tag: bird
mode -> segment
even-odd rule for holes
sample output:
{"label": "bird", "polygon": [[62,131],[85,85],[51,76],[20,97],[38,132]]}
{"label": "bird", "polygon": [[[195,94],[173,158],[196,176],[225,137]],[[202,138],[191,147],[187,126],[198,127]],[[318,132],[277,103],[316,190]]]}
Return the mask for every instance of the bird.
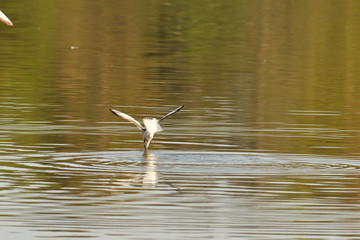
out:
{"label": "bird", "polygon": [[155,133],[163,131],[163,129],[159,123],[168,117],[172,115],[181,110],[184,106],[185,105],[182,105],[167,114],[160,119],[158,120],[155,118],[148,118],[148,117],[143,119],[144,127],[136,120],[130,116],[124,113],[114,109],[110,109],[111,112],[117,116],[131,122],[142,131],[143,134],[144,150],[147,151]]}
{"label": "bird", "polygon": [[7,25],[12,26],[13,26],[13,24],[1,10],[0,11],[0,20],[7,24]]}

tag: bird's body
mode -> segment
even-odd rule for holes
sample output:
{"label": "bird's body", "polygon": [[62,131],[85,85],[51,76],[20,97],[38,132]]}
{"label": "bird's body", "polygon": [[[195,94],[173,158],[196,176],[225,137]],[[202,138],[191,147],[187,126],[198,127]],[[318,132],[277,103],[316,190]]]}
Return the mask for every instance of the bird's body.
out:
{"label": "bird's body", "polygon": [[179,107],[173,111],[167,114],[159,120],[155,118],[144,118],[143,121],[145,127],[144,127],[136,120],[130,116],[124,113],[117,110],[111,109],[110,110],[111,112],[117,116],[129,121],[136,125],[143,133],[143,139],[145,152],[148,149],[151,142],[155,134],[155,133],[163,131],[163,130],[159,123],[164,120],[164,119],[181,110],[184,106],[181,106]]}
{"label": "bird's body", "polygon": [[144,129],[143,134],[144,148],[147,150],[153,138],[155,133],[163,131],[162,127],[161,127],[156,118],[145,118],[144,117],[143,122],[145,126],[145,131]]}
{"label": "bird's body", "polygon": [[0,20],[7,24],[7,25],[12,26],[13,26],[13,24],[7,17],[4,13],[0,11]]}

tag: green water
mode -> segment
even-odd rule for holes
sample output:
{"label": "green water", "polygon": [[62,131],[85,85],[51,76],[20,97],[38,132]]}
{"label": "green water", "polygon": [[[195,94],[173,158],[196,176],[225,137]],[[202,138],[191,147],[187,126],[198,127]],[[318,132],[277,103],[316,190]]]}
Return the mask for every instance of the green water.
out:
{"label": "green water", "polygon": [[[145,1],[91,1],[76,0],[72,1],[4,1],[0,8],[16,26],[0,25],[0,213],[1,234],[7,239],[78,239],[82,238],[107,239],[351,239],[360,237],[358,229],[358,184],[360,129],[360,83],[359,79],[360,41],[360,2],[356,1]],[[162,122],[163,132],[156,135],[151,145],[151,155],[143,156],[142,133],[133,125],[111,114],[108,108],[114,108],[129,114],[139,121],[145,117],[160,117],[180,105],[185,105],[184,109]]]}

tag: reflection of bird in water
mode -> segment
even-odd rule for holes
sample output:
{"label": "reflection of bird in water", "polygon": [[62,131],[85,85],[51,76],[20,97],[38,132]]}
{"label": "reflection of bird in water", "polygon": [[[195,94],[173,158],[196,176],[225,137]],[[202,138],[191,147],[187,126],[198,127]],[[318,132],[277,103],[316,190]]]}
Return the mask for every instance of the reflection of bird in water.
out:
{"label": "reflection of bird in water", "polygon": [[13,24],[7,17],[4,13],[0,11],[0,20],[7,24],[7,25],[12,26],[13,26]]}
{"label": "reflection of bird in water", "polygon": [[143,177],[143,182],[144,186],[151,187],[155,187],[158,181],[158,174],[156,170],[156,159],[157,159],[155,155],[148,151],[145,151],[143,155],[144,159],[146,160],[145,165],[146,163],[146,171]]}
{"label": "reflection of bird in water", "polygon": [[163,130],[159,123],[168,117],[177,112],[181,110],[184,106],[181,106],[167,114],[159,120],[155,118],[144,118],[143,121],[145,127],[141,127],[143,126],[136,120],[130,116],[122,112],[112,109],[110,109],[111,112],[119,117],[120,117],[133,123],[143,132],[143,136],[144,146],[145,151],[147,150],[153,138],[155,133],[163,131]]}

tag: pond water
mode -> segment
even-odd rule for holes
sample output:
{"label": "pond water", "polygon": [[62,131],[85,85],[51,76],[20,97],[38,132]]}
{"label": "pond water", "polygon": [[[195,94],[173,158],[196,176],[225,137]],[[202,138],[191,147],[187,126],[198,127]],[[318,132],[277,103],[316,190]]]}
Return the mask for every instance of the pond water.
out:
{"label": "pond water", "polygon": [[[360,1],[246,1],[232,0],[220,2],[212,0],[200,1],[93,1],[75,0],[70,2],[56,1],[5,1],[0,8],[16,26],[0,25],[0,234],[3,239],[321,239],[360,239],[360,173],[360,83],[359,79],[360,47]],[[162,122],[163,132],[156,134],[148,152],[143,152],[142,134],[134,125],[113,115],[108,109],[113,108],[129,114],[140,121],[144,117],[160,117],[181,105],[186,105],[182,110]]]}

